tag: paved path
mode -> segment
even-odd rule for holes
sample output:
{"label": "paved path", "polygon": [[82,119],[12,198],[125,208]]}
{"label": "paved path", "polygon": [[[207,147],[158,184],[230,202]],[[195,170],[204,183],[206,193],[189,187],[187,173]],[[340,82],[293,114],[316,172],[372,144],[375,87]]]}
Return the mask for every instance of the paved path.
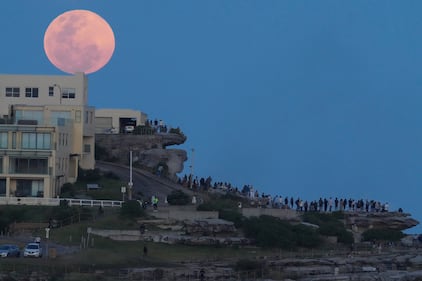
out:
{"label": "paved path", "polygon": [[[143,199],[150,199],[152,195],[158,196],[159,200],[159,205],[163,203],[166,196],[174,190],[182,190],[189,195],[194,194],[189,190],[185,188],[176,183],[172,182],[168,179],[162,178],[140,169],[132,168],[132,179],[134,192],[133,193],[133,198],[136,198],[138,192],[141,192],[143,196]],[[110,171],[119,176],[121,180],[125,182],[129,182],[129,167],[122,165],[108,162],[96,161],[96,168],[97,168],[103,171]]]}

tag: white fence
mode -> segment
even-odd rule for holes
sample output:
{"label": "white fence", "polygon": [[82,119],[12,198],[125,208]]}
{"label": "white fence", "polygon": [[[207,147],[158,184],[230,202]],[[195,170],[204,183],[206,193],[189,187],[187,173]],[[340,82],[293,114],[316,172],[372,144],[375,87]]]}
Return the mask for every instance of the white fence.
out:
{"label": "white fence", "polygon": [[67,201],[70,206],[75,206],[106,207],[121,207],[123,202],[124,201],[102,200],[79,199],[67,198],[50,198],[28,197],[0,197],[0,205],[30,205],[35,206],[33,205],[46,206],[56,206],[60,205],[60,201]]}

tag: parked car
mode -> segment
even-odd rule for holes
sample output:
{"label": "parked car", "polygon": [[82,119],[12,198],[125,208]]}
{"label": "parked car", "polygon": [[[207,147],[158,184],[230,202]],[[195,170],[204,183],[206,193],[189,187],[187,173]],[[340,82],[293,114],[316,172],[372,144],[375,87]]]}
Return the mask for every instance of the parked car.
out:
{"label": "parked car", "polygon": [[25,247],[23,256],[26,257],[42,257],[42,248],[40,244],[38,243],[28,243]]}
{"label": "parked car", "polygon": [[0,257],[4,258],[5,257],[19,257],[20,255],[20,251],[19,247],[15,245],[11,245],[7,244],[8,245],[1,245],[0,248]]}
{"label": "parked car", "polygon": [[133,133],[135,129],[135,126],[131,125],[126,125],[124,128],[124,133]]}

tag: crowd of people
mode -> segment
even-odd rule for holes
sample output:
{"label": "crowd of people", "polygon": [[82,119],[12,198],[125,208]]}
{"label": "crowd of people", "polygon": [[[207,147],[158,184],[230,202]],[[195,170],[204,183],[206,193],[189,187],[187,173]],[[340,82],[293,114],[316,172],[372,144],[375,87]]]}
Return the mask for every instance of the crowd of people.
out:
{"label": "crowd of people", "polygon": [[[192,175],[184,175],[184,177],[179,179],[179,184],[185,187],[198,191],[204,191],[217,190],[222,192],[235,194],[249,200],[250,205],[263,208],[272,208],[291,209],[304,212],[312,211],[319,212],[347,211],[354,212],[389,212],[389,206],[388,202],[382,203],[376,200],[332,197],[321,197],[315,200],[304,200],[304,199],[278,195],[274,196],[262,193],[260,194],[257,189],[250,185],[244,185],[241,190],[229,183],[225,182],[218,182],[212,183],[212,178],[210,177],[204,178],[192,177]],[[402,212],[401,208],[397,211]]]}
{"label": "crowd of people", "polygon": [[152,120],[148,119],[145,124],[147,126],[153,128],[155,132],[162,133],[167,133],[168,131],[167,125],[166,125],[162,119],[157,120],[157,119]]}

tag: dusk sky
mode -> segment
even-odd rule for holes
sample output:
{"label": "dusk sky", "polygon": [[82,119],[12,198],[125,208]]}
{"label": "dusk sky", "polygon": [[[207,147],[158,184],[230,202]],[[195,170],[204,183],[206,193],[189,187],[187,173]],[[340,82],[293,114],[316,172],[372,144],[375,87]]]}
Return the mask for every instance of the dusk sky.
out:
{"label": "dusk sky", "polygon": [[[43,44],[44,34],[51,21],[64,12],[75,9],[89,10],[102,16],[113,29],[116,42],[114,53],[109,63],[100,70],[89,75],[89,103],[97,108],[124,108],[140,110],[175,127],[179,126],[189,139],[181,148],[194,151],[194,174],[200,177],[212,176],[213,181],[229,182],[235,186],[252,185],[261,192],[310,200],[326,197],[373,199],[388,203],[393,210],[401,207],[422,222],[422,80],[420,68],[422,60],[422,1],[352,0],[348,1],[254,0],[47,0],[10,0],[0,2],[2,43],[0,55],[0,74],[26,74],[67,75],[52,65],[45,54]],[[420,225],[409,232],[422,233]],[[185,172],[189,172],[190,158],[185,164]]]}

